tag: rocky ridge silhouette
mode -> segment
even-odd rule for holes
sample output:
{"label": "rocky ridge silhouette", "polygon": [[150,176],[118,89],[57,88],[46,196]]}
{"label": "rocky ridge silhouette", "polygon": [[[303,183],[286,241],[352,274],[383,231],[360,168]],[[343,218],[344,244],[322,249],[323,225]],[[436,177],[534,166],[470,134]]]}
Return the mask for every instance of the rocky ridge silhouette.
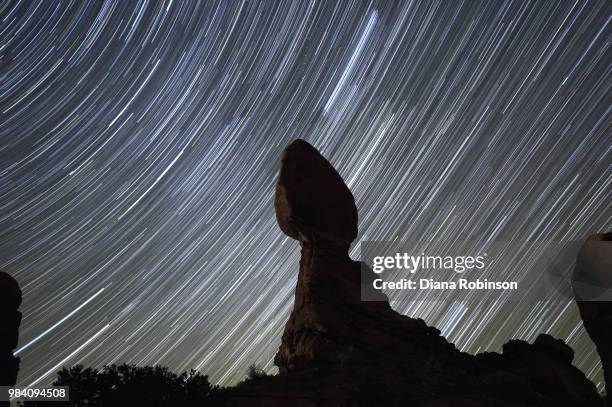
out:
{"label": "rocky ridge silhouette", "polygon": [[22,293],[16,280],[6,273],[0,271],[0,386],[13,386],[16,384],[19,365],[19,358],[15,357],[13,353],[18,343],[18,331],[22,315],[18,310],[22,301]]}
{"label": "rocky ridge silhouette", "polygon": [[[581,298],[581,290],[574,286],[576,301],[586,330],[595,344],[601,359],[606,386],[608,405],[612,405],[611,393],[612,377],[612,301],[586,301]],[[590,236],[580,252],[578,257],[576,274],[583,274],[574,277],[576,281],[590,281],[592,287],[596,287],[600,290],[609,290],[612,285],[612,257],[609,252],[610,245],[608,242],[612,242],[612,233],[603,233]]]}
{"label": "rocky ridge silhouette", "polygon": [[[574,351],[562,341],[542,333],[532,344],[519,340],[506,342],[502,354],[489,352],[475,355],[463,353],[422,320],[406,317],[394,311],[384,297],[375,302],[361,301],[361,263],[349,259],[348,248],[357,235],[357,211],[353,195],[333,166],[313,147],[303,140],[295,140],[283,152],[276,192],[275,207],[278,224],[283,232],[301,244],[301,256],[294,307],[285,328],[275,361],[280,374],[236,388],[230,396],[230,405],[247,405],[278,406],[290,404],[300,406],[342,405],[395,406],[603,406],[604,402],[594,386],[581,371],[572,365]],[[587,328],[600,348],[606,350],[611,326],[604,323],[601,328]]]}
{"label": "rocky ridge silhouette", "polygon": [[[474,355],[463,353],[422,320],[406,317],[394,311],[383,294],[378,293],[380,301],[361,301],[361,292],[370,285],[361,286],[362,276],[373,279],[373,273],[359,262],[350,259],[348,249],[357,235],[357,211],[353,195],[333,166],[311,145],[302,140],[296,140],[286,148],[282,158],[275,200],[276,215],[281,230],[301,244],[301,257],[294,307],[285,327],[281,345],[275,358],[280,373],[276,376],[261,376],[230,389],[217,401],[238,406],[459,406],[585,406],[590,407],[606,405],[593,384],[572,363],[574,351],[561,340],[542,333],[532,344],[519,340],[512,340],[505,344],[501,354],[491,352]],[[0,272],[0,385],[13,386],[16,382],[19,360],[13,353],[17,346],[21,298],[21,291],[16,281],[6,273]],[[610,387],[612,371],[612,302],[584,300],[577,295],[577,303],[587,331],[595,343],[602,360],[606,382]],[[588,263],[579,270],[599,287],[609,286],[610,270],[593,270]],[[610,242],[612,233],[592,235],[589,240]]]}

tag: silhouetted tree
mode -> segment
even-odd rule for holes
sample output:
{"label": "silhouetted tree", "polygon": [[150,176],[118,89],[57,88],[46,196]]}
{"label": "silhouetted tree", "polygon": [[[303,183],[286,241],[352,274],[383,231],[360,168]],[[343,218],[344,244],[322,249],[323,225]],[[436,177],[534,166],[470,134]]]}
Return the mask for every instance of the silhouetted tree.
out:
{"label": "silhouetted tree", "polygon": [[246,380],[249,381],[254,381],[268,376],[266,372],[255,364],[251,364],[248,369],[247,373],[247,377]]}
{"label": "silhouetted tree", "polygon": [[219,390],[216,386],[211,386],[207,377],[194,370],[177,375],[165,367],[157,366],[150,366],[140,367],[133,365],[125,364],[106,366],[100,370],[91,368],[84,368],[80,365],[60,370],[54,386],[69,386],[70,403],[50,402],[25,402],[24,406],[43,406],[48,407],[53,405],[72,406],[194,406],[205,406],[220,405]]}

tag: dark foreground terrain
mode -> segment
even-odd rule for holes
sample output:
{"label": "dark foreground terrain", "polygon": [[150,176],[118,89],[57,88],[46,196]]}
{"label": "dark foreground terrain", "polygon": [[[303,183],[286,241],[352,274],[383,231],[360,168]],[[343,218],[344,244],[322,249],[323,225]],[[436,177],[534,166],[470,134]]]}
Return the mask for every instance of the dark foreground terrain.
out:
{"label": "dark foreground terrain", "polygon": [[[357,211],[353,195],[330,163],[305,141],[296,140],[286,148],[282,159],[275,201],[277,219],[281,230],[301,244],[301,256],[294,308],[287,323],[275,361],[281,373],[269,377],[254,370],[246,381],[232,388],[220,389],[210,386],[206,378],[195,373],[179,376],[152,368],[114,367],[101,372],[65,370],[58,378],[57,384],[70,385],[75,405],[218,405],[241,406],[539,406],[606,406],[606,401],[582,372],[572,365],[573,350],[561,340],[542,334],[532,343],[516,340],[504,344],[502,353],[467,354],[460,351],[421,319],[412,319],[395,312],[383,296],[377,301],[361,301],[363,265],[348,258],[348,249],[357,235]],[[609,302],[577,301],[586,329],[597,346],[608,386],[612,375],[612,308]],[[4,306],[3,320],[13,328],[18,306],[11,303]],[[6,358],[11,357],[16,343],[11,338],[4,347]],[[591,236],[592,240],[610,241],[612,236],[608,233]],[[128,400],[125,392],[143,396],[136,400]],[[102,385],[99,378],[100,374],[107,374]],[[371,272],[366,268],[366,280]],[[4,377],[14,377],[9,371]]]}

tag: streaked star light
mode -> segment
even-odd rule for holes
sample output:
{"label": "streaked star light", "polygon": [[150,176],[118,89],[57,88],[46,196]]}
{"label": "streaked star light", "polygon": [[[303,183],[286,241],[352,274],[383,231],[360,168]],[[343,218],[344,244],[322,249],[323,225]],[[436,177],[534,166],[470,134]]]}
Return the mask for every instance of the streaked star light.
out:
{"label": "streaked star light", "polygon": [[[16,277],[25,293],[20,343],[20,385],[49,385],[59,367],[79,363],[94,367],[110,363],[164,364],[177,371],[198,368],[222,385],[238,382],[252,363],[274,372],[272,361],[292,305],[299,261],[299,245],[279,232],[272,207],[279,154],[292,139],[305,138],[331,160],[354,192],[360,212],[360,240],[468,240],[576,240],[611,227],[611,2],[607,1],[224,1],[114,1],[96,2],[10,1],[0,4],[0,269]],[[393,306],[404,314],[425,319],[465,351],[499,350],[510,337],[532,340],[543,331],[564,339],[576,350],[575,364],[602,388],[599,359],[573,305],[463,307],[449,299],[445,304],[394,301]]]}

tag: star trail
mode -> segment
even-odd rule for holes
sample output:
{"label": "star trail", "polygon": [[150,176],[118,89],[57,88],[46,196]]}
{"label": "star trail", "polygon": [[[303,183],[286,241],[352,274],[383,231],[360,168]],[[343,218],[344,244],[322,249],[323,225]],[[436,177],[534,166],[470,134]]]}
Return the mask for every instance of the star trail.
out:
{"label": "star trail", "polygon": [[[49,385],[59,367],[79,363],[94,367],[112,363],[163,364],[177,371],[196,368],[225,386],[241,380],[252,363],[274,372],[272,361],[292,305],[299,260],[299,245],[281,233],[274,217],[273,197],[280,152],[293,138],[305,138],[334,164],[355,195],[360,213],[359,240],[579,240],[612,226],[611,105],[611,1],[402,1],[153,1],[60,2],[10,1],[0,4],[0,269],[17,278],[25,295],[18,353],[22,360],[18,385]],[[505,303],[470,308],[449,299],[446,303],[413,302],[408,298],[393,300],[394,309],[439,327],[460,349],[470,352],[496,350],[510,338],[534,339],[542,331],[564,339],[577,351],[574,363],[602,388],[599,359],[573,304],[526,306]],[[351,254],[360,255],[357,240]]]}

